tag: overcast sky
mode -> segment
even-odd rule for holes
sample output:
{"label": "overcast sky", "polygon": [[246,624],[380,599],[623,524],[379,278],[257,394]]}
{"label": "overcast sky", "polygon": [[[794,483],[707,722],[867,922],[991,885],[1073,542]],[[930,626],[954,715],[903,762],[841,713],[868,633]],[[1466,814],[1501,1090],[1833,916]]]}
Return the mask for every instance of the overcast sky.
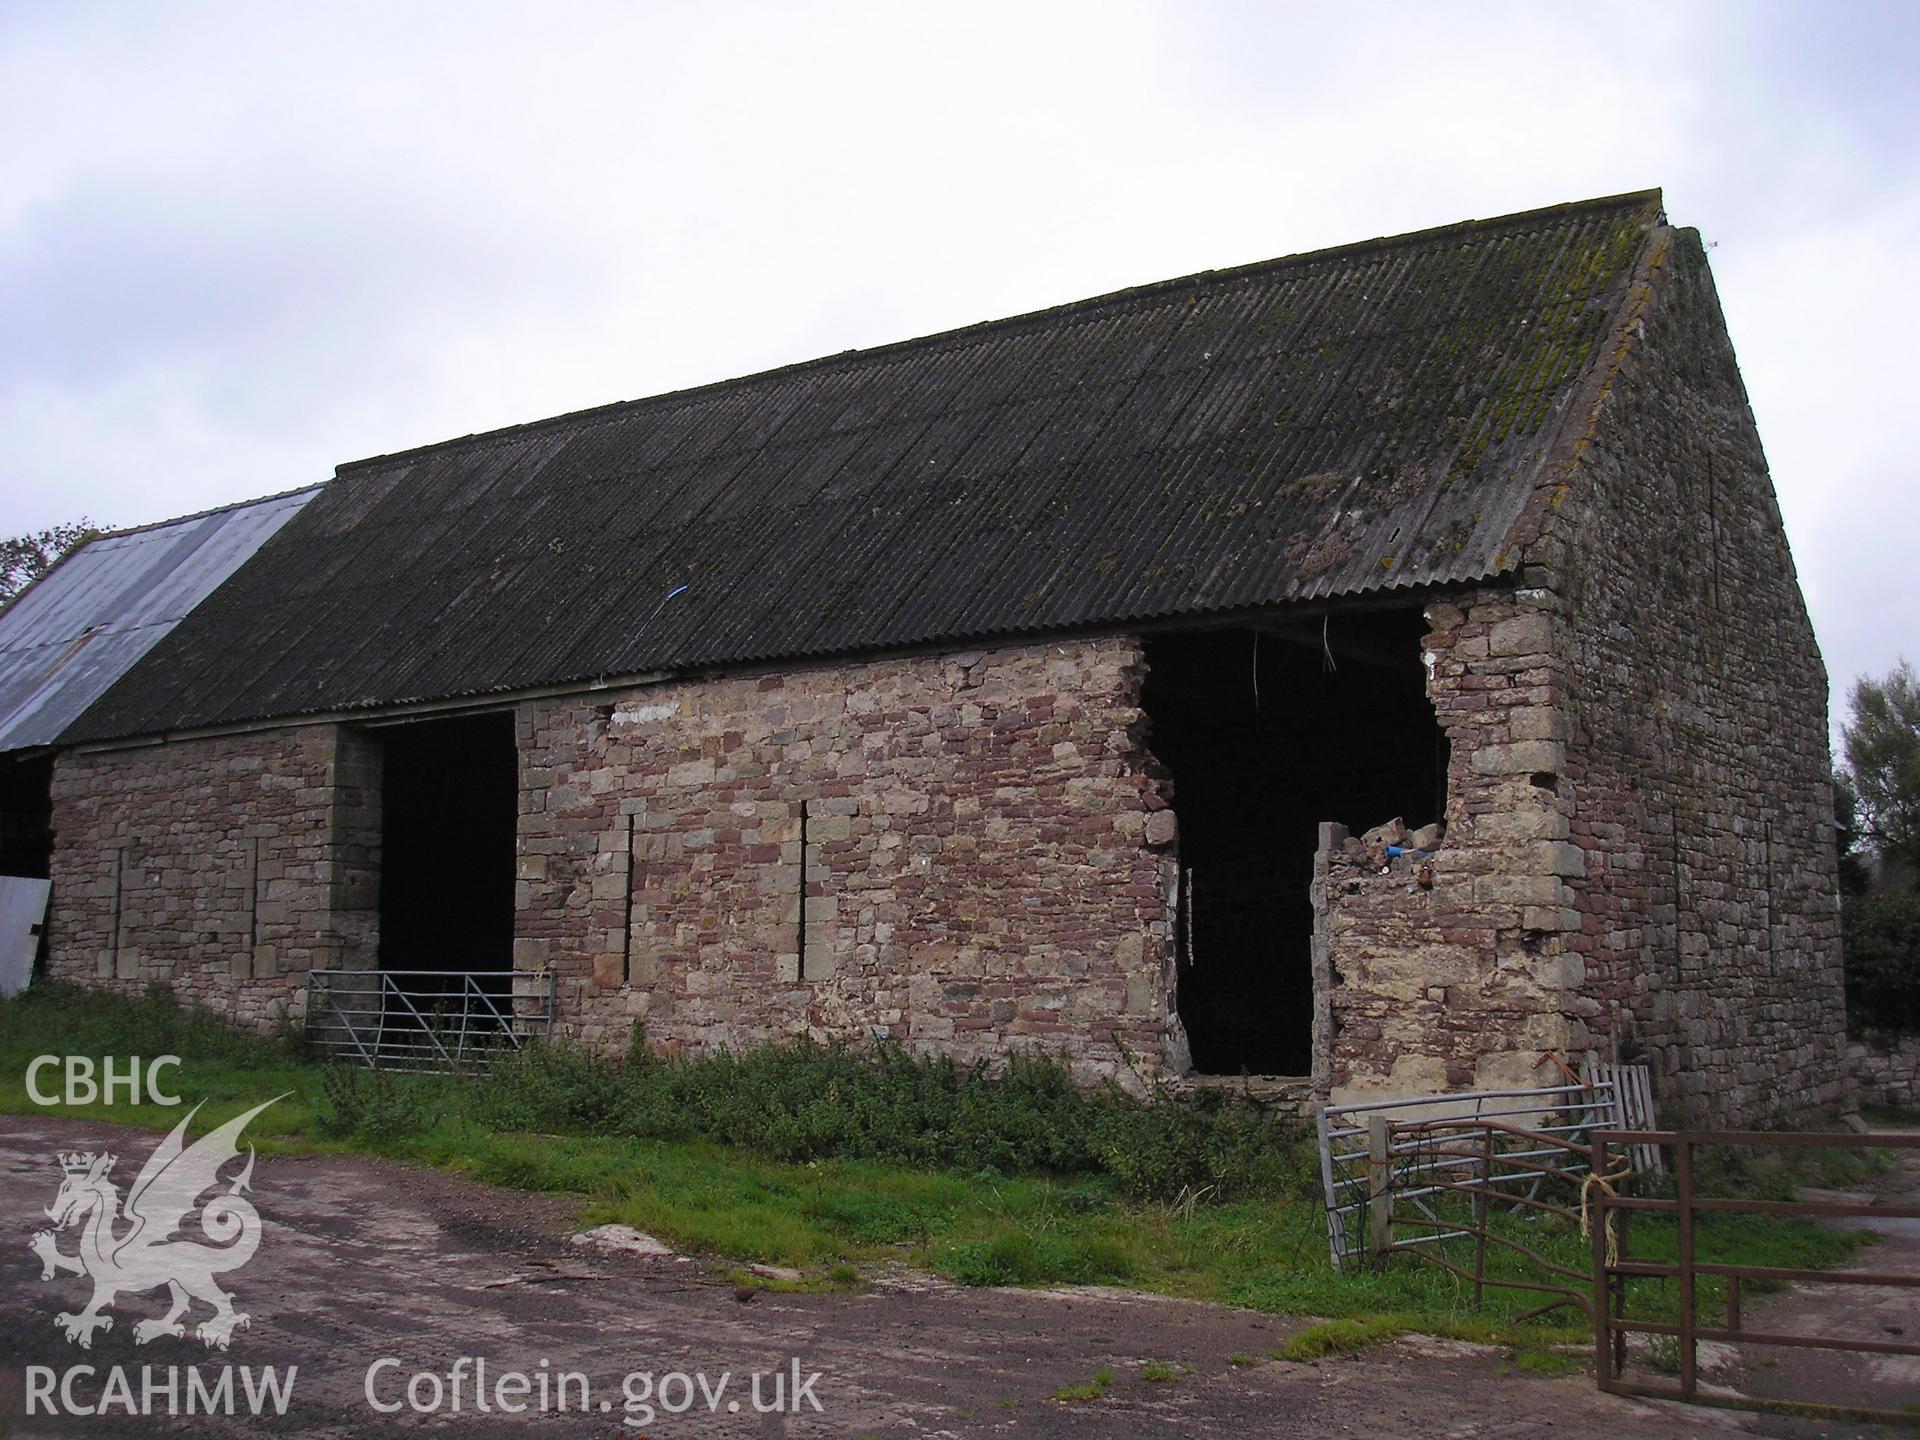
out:
{"label": "overcast sky", "polygon": [[1913,276],[1920,225],[1920,9],[1898,4],[1204,4],[564,4],[94,4],[0,0],[0,535],[81,516],[128,525],[324,480],[337,462],[1084,297],[1122,286],[1427,226],[1660,184],[1671,216],[1706,239],[1835,687],[1920,652],[1920,407],[1911,355],[1920,323]]}

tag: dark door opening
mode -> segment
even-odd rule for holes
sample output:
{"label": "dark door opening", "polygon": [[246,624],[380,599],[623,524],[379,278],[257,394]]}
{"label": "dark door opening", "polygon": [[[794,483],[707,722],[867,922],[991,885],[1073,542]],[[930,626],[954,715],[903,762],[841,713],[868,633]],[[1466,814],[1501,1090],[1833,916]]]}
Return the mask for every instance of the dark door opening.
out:
{"label": "dark door opening", "polygon": [[[45,880],[50,878],[52,845],[51,804],[52,760],[50,755],[29,756],[16,754],[0,756],[0,876]],[[43,914],[32,928],[39,936],[29,968],[34,975],[44,972],[48,951],[47,925]]]}
{"label": "dark door opening", "polygon": [[44,755],[30,758],[0,757],[0,874],[49,879],[52,841],[51,814],[52,758]]}
{"label": "dark door opening", "polygon": [[381,875],[379,893],[379,963],[382,970],[511,971],[518,791],[517,753],[512,715],[487,715],[401,724],[378,732],[383,746]]}
{"label": "dark door opening", "polygon": [[1179,830],[1181,879],[1176,1001],[1197,1073],[1306,1076],[1313,1065],[1312,869],[1320,822],[1337,821],[1358,832],[1398,815],[1413,827],[1439,819],[1444,808],[1446,745],[1425,690],[1420,648],[1425,623],[1417,610],[1339,616],[1302,626],[1181,633],[1147,641],[1143,706],[1151,722],[1151,749],[1170,774]]}

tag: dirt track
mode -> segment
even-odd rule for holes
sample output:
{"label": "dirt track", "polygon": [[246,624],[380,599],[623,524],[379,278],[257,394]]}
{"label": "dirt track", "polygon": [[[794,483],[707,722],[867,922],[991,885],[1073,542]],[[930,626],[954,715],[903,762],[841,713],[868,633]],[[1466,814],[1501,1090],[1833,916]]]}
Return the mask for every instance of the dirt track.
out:
{"label": "dirt track", "polygon": [[[1920,1359],[1751,1345],[1724,1349],[1726,1364],[1708,1370],[1705,1379],[1749,1394],[1891,1408],[1920,1403]],[[1750,1306],[1743,1322],[1747,1331],[1788,1335],[1843,1336],[1913,1343],[1920,1338],[1920,1293],[1915,1290],[1841,1285],[1800,1285]],[[1870,1230],[1876,1237],[1840,1269],[1920,1277],[1920,1220],[1874,1218],[1834,1220],[1838,1227]],[[1880,1189],[1881,1202],[1920,1206],[1920,1152],[1901,1152],[1902,1185],[1896,1193]],[[1808,1191],[1801,1198],[1875,1204],[1876,1191]]]}
{"label": "dirt track", "polygon": [[[0,1118],[0,1415],[11,1416],[12,1435],[285,1434],[337,1436],[561,1434],[590,1435],[1435,1436],[1619,1440],[1619,1436],[1836,1435],[1836,1427],[1603,1398],[1585,1378],[1545,1380],[1518,1373],[1494,1351],[1418,1339],[1319,1365],[1229,1363],[1229,1355],[1264,1357],[1299,1323],[1244,1311],[1105,1291],[977,1291],[906,1276],[858,1294],[787,1296],[761,1291],[747,1304],[691,1261],[600,1253],[568,1244],[572,1205],[383,1162],[310,1157],[261,1158],[253,1193],[266,1225],[259,1253],[227,1282],[251,1320],[223,1356],[186,1337],[136,1345],[133,1322],[165,1308],[160,1294],[126,1297],[115,1326],[82,1352],[55,1329],[54,1314],[82,1306],[88,1286],[70,1274],[45,1283],[29,1244],[61,1179],[57,1151],[110,1149],[125,1157],[113,1173],[124,1185],[157,1136],[93,1123]],[[284,1418],[222,1421],[23,1416],[27,1368],[76,1366],[127,1367],[137,1389],[141,1366],[298,1366],[292,1402]],[[460,1356],[484,1357],[492,1372],[582,1371],[593,1384],[589,1413],[380,1415],[364,1394],[368,1367],[385,1356],[400,1362],[376,1376],[376,1398],[392,1404],[415,1371],[445,1375]],[[623,1423],[622,1377],[635,1371],[733,1374],[716,1412],[659,1413],[644,1426]],[[746,1374],[790,1370],[796,1356],[822,1408],[785,1416],[753,1414]],[[1099,1399],[1071,1404],[1050,1397],[1108,1367],[1117,1379]],[[1177,1378],[1155,1384],[1139,1374],[1148,1359],[1183,1367]],[[99,1397],[98,1379],[74,1392],[85,1403]]]}

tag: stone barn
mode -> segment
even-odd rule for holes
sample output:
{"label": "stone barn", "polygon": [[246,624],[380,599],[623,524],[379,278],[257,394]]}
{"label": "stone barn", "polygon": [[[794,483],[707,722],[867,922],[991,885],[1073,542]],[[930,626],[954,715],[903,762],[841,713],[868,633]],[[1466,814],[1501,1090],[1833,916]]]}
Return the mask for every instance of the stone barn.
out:
{"label": "stone barn", "polygon": [[1824,673],[1701,242],[1648,191],[1155,283],[1054,309],[346,465],[60,733],[43,783],[52,836],[51,973],[124,989],[156,983],[257,1024],[302,1007],[307,969],[537,972],[552,978],[561,1028],[597,1045],[734,1046],[809,1033],[992,1058],[1029,1046],[1065,1055],[1084,1077],[1242,1083],[1304,1097],[1540,1085],[1592,1050],[1649,1062],[1669,1117],[1716,1124],[1816,1119],[1842,1104],[1842,1013]]}

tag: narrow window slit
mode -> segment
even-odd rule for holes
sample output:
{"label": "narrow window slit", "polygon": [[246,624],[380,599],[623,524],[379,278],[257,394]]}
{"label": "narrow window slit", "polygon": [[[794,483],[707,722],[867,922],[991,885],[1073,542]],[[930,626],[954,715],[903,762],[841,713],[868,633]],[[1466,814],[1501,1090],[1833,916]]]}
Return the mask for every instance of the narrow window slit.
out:
{"label": "narrow window slit", "polygon": [[622,984],[630,984],[632,979],[632,963],[633,898],[635,877],[634,841],[635,837],[635,816],[630,812],[626,817],[626,848],[625,855],[626,875],[624,891],[624,907],[622,937]]}
{"label": "narrow window slit", "polygon": [[804,981],[807,977],[807,918],[806,907],[809,887],[807,877],[811,862],[810,845],[808,831],[809,805],[803,800],[799,807],[799,872],[796,947],[796,980]]}
{"label": "narrow window slit", "polygon": [[259,942],[258,914],[261,884],[260,873],[260,842],[258,837],[248,837],[249,895],[247,914],[247,927],[243,972],[246,977],[253,978],[257,973]]}

